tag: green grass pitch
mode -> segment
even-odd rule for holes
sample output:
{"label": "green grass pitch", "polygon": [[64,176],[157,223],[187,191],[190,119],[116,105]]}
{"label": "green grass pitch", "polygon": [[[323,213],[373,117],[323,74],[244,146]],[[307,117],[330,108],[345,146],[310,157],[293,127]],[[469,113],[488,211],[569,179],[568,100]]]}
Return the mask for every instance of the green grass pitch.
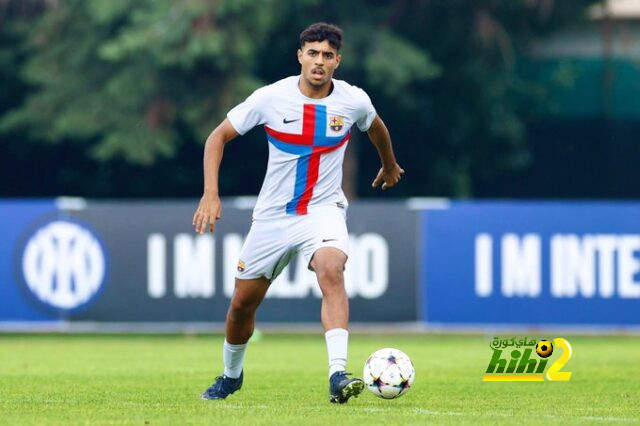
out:
{"label": "green grass pitch", "polygon": [[[563,370],[574,372],[570,382],[481,382],[491,355],[488,342],[494,337],[451,335],[370,335],[353,333],[350,341],[348,370],[359,375],[369,354],[383,347],[397,347],[411,356],[417,372],[414,388],[397,400],[382,400],[365,390],[361,396],[344,405],[333,405],[328,402],[327,360],[323,336],[320,332],[316,335],[284,335],[265,333],[259,341],[250,344],[245,362],[244,388],[224,401],[201,401],[199,395],[221,371],[221,335],[0,335],[0,424],[172,424],[264,424],[319,425],[468,423],[495,424],[564,422],[575,423],[640,423],[640,338],[631,336],[612,337],[551,335],[538,337],[564,337],[573,345],[573,355]],[[555,360],[560,355],[558,350],[549,360]]]}

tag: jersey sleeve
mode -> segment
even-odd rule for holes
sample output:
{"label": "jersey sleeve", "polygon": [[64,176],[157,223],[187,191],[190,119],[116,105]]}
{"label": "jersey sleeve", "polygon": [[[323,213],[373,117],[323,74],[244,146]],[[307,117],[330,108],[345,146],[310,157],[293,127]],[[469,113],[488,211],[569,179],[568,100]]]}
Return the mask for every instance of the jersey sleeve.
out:
{"label": "jersey sleeve", "polygon": [[359,116],[356,122],[359,129],[364,132],[368,131],[371,125],[377,114],[375,109],[369,97],[364,90],[356,87],[356,95],[359,100],[358,106],[358,112]]}
{"label": "jersey sleeve", "polygon": [[234,107],[228,112],[227,117],[238,134],[243,135],[257,125],[264,124],[266,120],[263,112],[265,96],[265,87],[255,90],[244,102],[243,102]]}

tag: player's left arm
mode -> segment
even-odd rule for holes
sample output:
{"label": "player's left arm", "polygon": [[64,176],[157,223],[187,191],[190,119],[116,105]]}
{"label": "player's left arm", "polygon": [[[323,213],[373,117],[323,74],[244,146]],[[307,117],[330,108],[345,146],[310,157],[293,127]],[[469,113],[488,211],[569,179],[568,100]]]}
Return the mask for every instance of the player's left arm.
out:
{"label": "player's left arm", "polygon": [[405,171],[398,164],[394,154],[390,135],[386,126],[380,117],[377,114],[367,132],[369,138],[376,148],[380,157],[382,166],[372,183],[372,187],[378,187],[382,183],[381,190],[395,186],[400,180]]}

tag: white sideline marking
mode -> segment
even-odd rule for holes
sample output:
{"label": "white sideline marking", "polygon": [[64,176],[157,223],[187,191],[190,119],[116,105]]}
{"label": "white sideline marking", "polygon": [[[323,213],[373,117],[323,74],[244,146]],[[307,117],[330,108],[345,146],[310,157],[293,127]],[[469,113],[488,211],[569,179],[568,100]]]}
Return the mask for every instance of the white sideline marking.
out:
{"label": "white sideline marking", "polygon": [[265,404],[258,405],[254,405],[246,404],[248,405],[228,404],[220,404],[219,406],[225,409],[266,409],[273,408],[273,406],[263,405]]}
{"label": "white sideline marking", "polygon": [[573,419],[591,421],[601,421],[622,422],[638,422],[640,419],[636,418],[616,417],[610,416],[606,417],[598,416],[559,416],[545,415],[539,417],[558,419],[564,419],[566,420]]}
{"label": "white sideline marking", "polygon": [[[640,418],[605,416],[569,416],[547,415],[539,415],[541,418],[557,420],[572,420],[591,421],[614,422],[638,422]],[[451,411],[437,411],[421,408],[416,408],[411,411],[417,414],[436,416],[463,416],[486,417],[501,417],[510,418],[515,416],[513,415],[504,413],[484,414],[472,412],[467,413]],[[272,406],[264,405],[237,405],[225,404],[223,408],[240,409],[264,409],[273,408]],[[361,407],[361,411],[368,413],[373,413],[388,412],[393,410],[392,408],[372,407]],[[310,406],[309,409],[316,409],[318,406]]]}
{"label": "white sideline marking", "polygon": [[[638,422],[639,418],[637,418],[606,416],[568,416],[546,415],[541,415],[538,417],[557,420],[572,420],[595,421],[626,422]],[[420,414],[447,416],[464,416],[466,413],[457,412],[441,412],[424,409],[418,408],[413,411]],[[485,417],[514,417],[513,415],[502,413],[488,414],[484,415],[477,413],[467,413],[469,415]]]}
{"label": "white sideline marking", "polygon": [[457,412],[446,411],[444,412],[438,411],[434,411],[426,409],[417,408],[417,409],[413,410],[418,414],[438,415],[445,416],[463,416],[464,414],[465,413]]}
{"label": "white sideline marking", "polygon": [[[571,420],[596,421],[623,422],[638,422],[638,418],[606,416],[568,416],[546,415],[542,415],[538,417],[557,420]],[[417,414],[421,414],[437,416],[463,416],[498,417],[514,417],[513,415],[501,413],[491,414],[468,413],[449,411],[437,411],[420,408],[416,408],[412,411]],[[367,407],[362,410],[368,412],[384,412],[389,411],[391,409],[375,407]]]}
{"label": "white sideline marking", "polygon": [[[416,408],[412,411],[418,414],[438,415],[441,416],[463,416],[465,413],[456,412],[452,412],[434,411],[420,408]],[[391,410],[387,408],[373,407],[364,407],[361,411],[368,412],[386,412]]]}

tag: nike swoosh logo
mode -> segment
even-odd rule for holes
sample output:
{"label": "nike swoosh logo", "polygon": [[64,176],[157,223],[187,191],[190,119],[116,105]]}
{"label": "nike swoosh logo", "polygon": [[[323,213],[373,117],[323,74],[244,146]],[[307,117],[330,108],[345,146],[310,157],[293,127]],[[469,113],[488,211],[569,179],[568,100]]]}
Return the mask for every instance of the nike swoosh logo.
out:
{"label": "nike swoosh logo", "polygon": [[283,123],[285,124],[287,124],[301,120],[299,119],[288,120],[285,118],[283,118]]}
{"label": "nike swoosh logo", "polygon": [[322,243],[328,242],[331,241],[337,241],[337,239],[322,239]]}

